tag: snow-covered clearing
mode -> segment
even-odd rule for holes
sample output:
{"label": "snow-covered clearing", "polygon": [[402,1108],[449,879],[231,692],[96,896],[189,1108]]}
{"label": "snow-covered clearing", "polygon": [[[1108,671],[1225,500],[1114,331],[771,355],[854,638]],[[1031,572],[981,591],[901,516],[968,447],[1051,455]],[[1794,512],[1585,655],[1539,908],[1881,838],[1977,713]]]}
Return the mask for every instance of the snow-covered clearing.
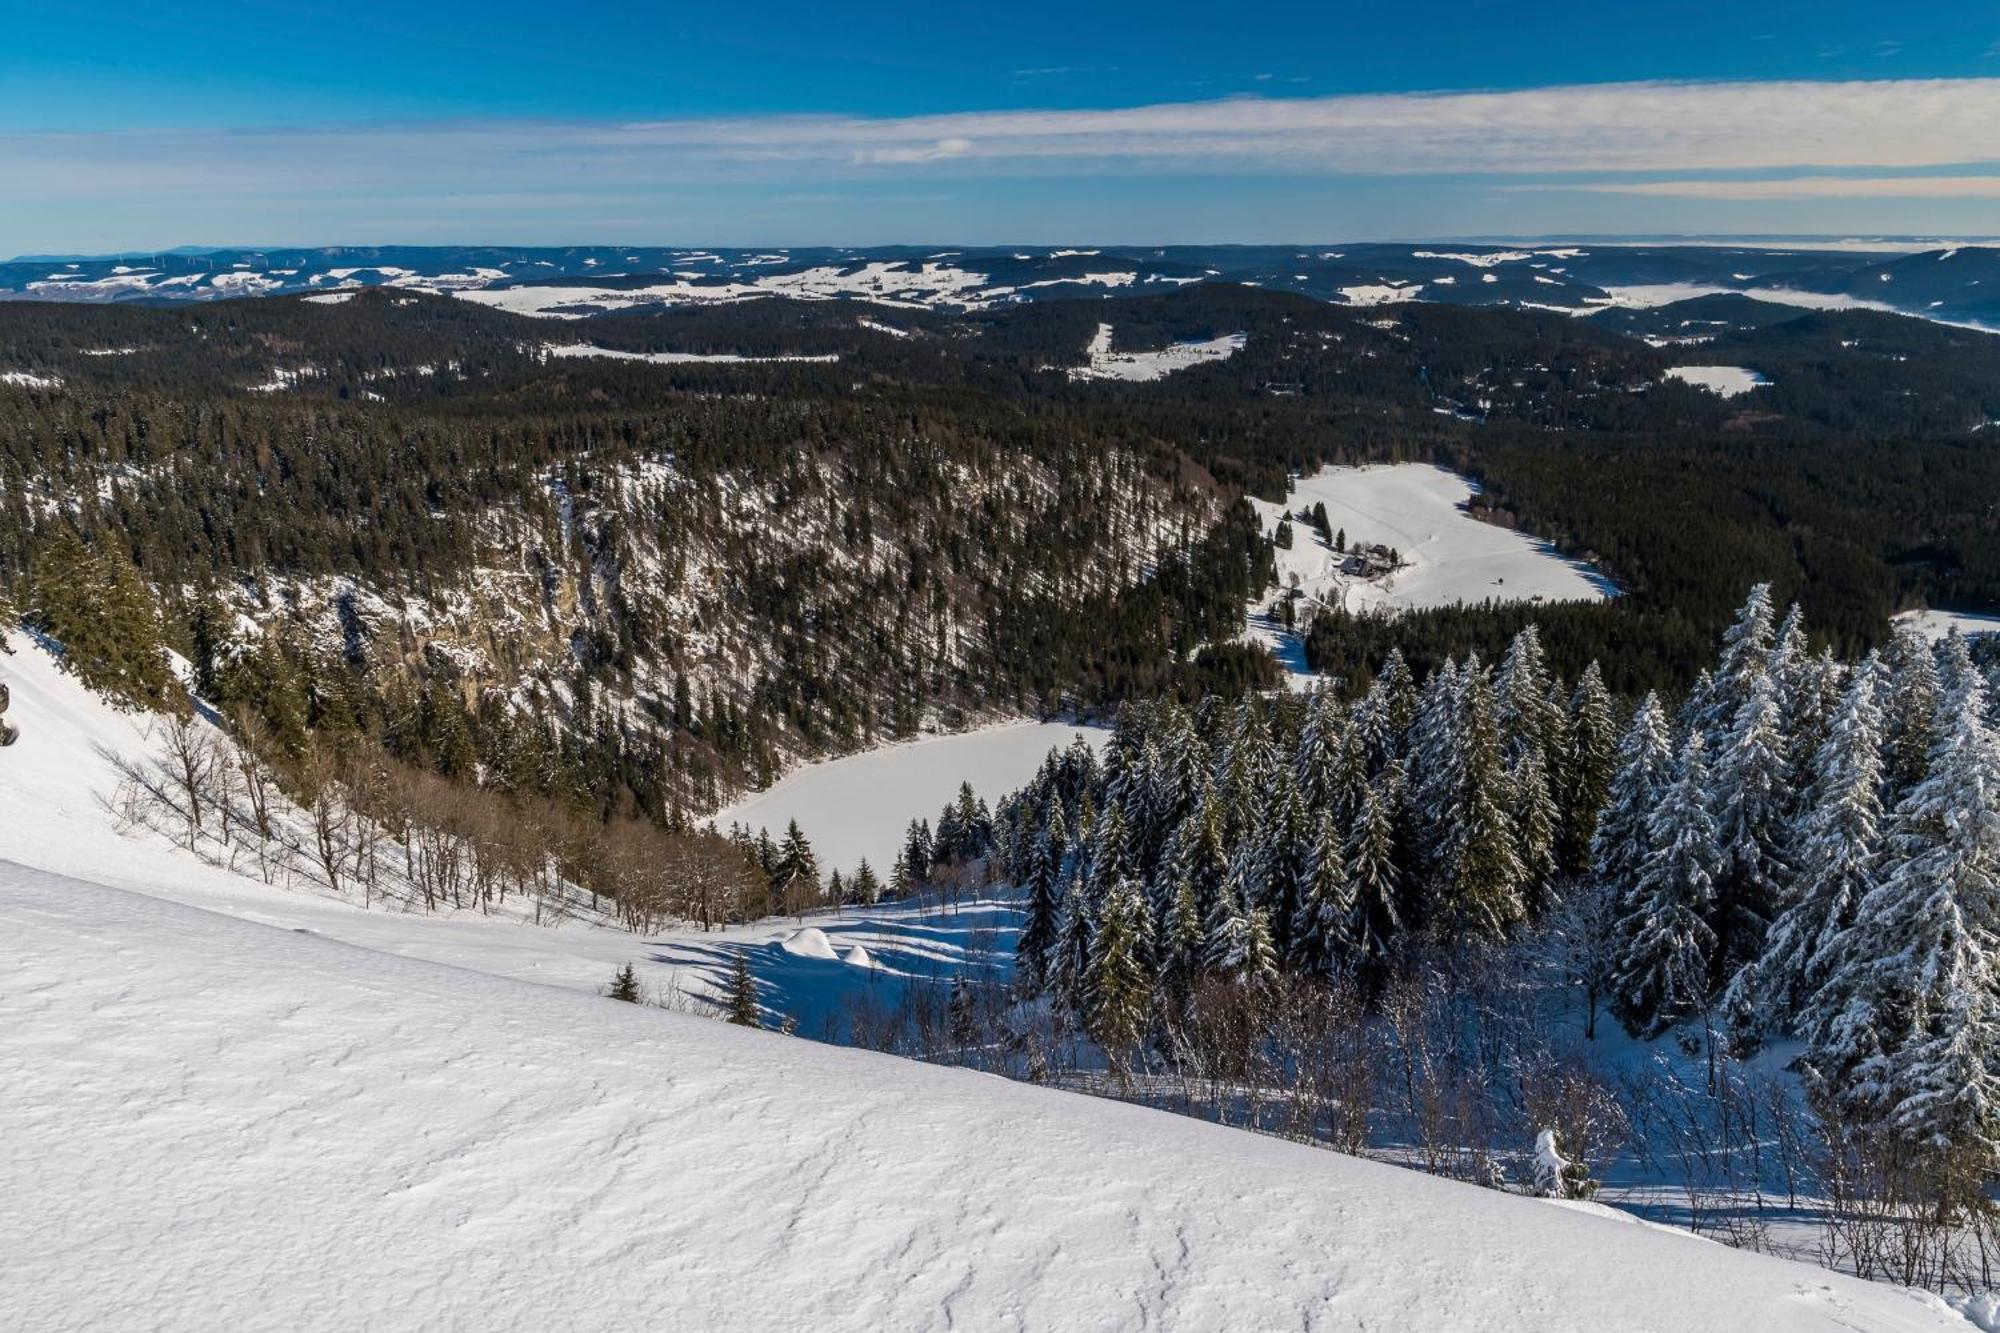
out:
{"label": "snow-covered clearing", "polygon": [[63,383],[62,378],[52,375],[39,375],[31,372],[19,371],[0,372],[0,383],[24,388],[53,390],[61,387]]}
{"label": "snow-covered clearing", "polygon": [[19,1328],[627,1328],[670,1322],[684,1328],[1258,1328],[1922,1330],[1966,1327],[1936,1301],[1645,1227],[1144,1110],[433,965],[9,865],[0,866],[0,919],[11,961],[0,1004],[0,1191],[10,1204],[0,1215],[0,1305]]}
{"label": "snow-covered clearing", "polygon": [[839,354],[758,356],[728,353],[638,352],[598,347],[586,344],[556,344],[544,346],[541,350],[543,358],[593,358],[638,361],[659,364],[734,364],[790,362],[827,363],[840,360]]}
{"label": "snow-covered clearing", "polygon": [[815,850],[823,871],[850,874],[865,856],[880,876],[887,874],[912,819],[935,819],[961,782],[969,782],[977,795],[993,802],[1028,783],[1051,750],[1066,747],[1079,737],[1100,751],[1108,737],[1101,728],[1023,722],[908,742],[802,767],[769,788],[715,814],[714,821],[725,832],[735,821],[779,836],[795,818]]}
{"label": "snow-covered clearing", "polygon": [[1903,613],[1894,618],[1898,623],[1912,625],[1929,639],[1942,639],[1954,630],[1965,636],[2000,633],[2000,614],[1925,609]]}
{"label": "snow-covered clearing", "polygon": [[1229,358],[1246,344],[1246,335],[1240,333],[1227,335],[1208,340],[1177,343],[1160,350],[1133,352],[1113,352],[1113,325],[1102,322],[1088,346],[1089,366],[1070,368],[1070,378],[1080,380],[1104,379],[1140,382],[1158,380],[1170,373]]}
{"label": "snow-covered clearing", "polygon": [[1720,365],[1687,365],[1668,368],[1666,377],[1706,389],[1722,397],[1734,397],[1772,382],[1757,371],[1744,367]]}
{"label": "snow-covered clearing", "polygon": [[[1351,612],[1414,609],[1494,600],[1547,602],[1601,600],[1617,593],[1609,580],[1585,564],[1565,558],[1543,541],[1472,518],[1463,508],[1476,492],[1468,479],[1427,463],[1328,468],[1294,481],[1284,505],[1251,499],[1269,534],[1287,514],[1325,504],[1333,532],[1345,532],[1348,548],[1367,543],[1394,548],[1404,566],[1373,579],[1341,572],[1342,557],[1308,524],[1293,520],[1293,547],[1276,551],[1280,591],[1296,586],[1303,594],[1302,613],[1316,606],[1342,607]],[[1249,636],[1278,653],[1295,688],[1311,684],[1297,640],[1285,634],[1268,615],[1274,602],[1268,598],[1251,607]]]}

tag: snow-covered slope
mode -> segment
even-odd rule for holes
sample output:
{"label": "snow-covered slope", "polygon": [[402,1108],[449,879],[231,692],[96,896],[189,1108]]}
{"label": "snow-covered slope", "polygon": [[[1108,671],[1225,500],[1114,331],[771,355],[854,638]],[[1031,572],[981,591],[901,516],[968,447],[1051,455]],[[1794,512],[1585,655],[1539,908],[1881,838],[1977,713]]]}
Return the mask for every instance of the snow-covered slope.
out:
{"label": "snow-covered slope", "polygon": [[11,961],[0,995],[0,1253],[0,1307],[18,1328],[919,1328],[1938,1329],[1962,1326],[1933,1301],[1667,1233],[1161,1114],[389,956],[75,880],[0,864],[0,927]]}

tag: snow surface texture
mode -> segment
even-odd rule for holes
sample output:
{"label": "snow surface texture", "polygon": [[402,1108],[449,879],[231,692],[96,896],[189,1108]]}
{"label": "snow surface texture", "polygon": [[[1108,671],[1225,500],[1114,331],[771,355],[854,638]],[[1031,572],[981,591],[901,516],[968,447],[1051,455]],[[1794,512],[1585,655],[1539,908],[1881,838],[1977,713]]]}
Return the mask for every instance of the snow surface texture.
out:
{"label": "snow surface texture", "polygon": [[1246,335],[1240,333],[1222,336],[1211,340],[1176,343],[1157,351],[1113,352],[1113,324],[1101,323],[1087,348],[1089,366],[1070,368],[1069,377],[1078,380],[1107,379],[1139,382],[1158,380],[1173,372],[1229,358],[1246,344]]}
{"label": "snow surface texture", "polygon": [[1924,1330],[1966,1327],[1938,1301],[1663,1231],[1145,1110],[391,956],[0,863],[0,924],[11,958],[0,1000],[0,1175],[0,1307],[20,1329],[404,1328],[514,1330],[675,1326],[702,1329],[1255,1328]]}
{"label": "snow surface texture", "polygon": [[1722,397],[1735,397],[1772,382],[1757,371],[1742,367],[1717,365],[1688,365],[1669,368],[1666,372],[1667,377],[1709,390]]}
{"label": "snow surface texture", "polygon": [[[1308,609],[1315,605],[1391,611],[1494,600],[1547,602],[1600,600],[1616,594],[1610,581],[1587,565],[1564,558],[1545,542],[1472,518],[1463,507],[1475,492],[1471,482],[1455,473],[1425,463],[1330,468],[1294,482],[1284,505],[1252,499],[1266,532],[1274,534],[1284,515],[1324,503],[1334,532],[1346,531],[1348,545],[1379,544],[1395,548],[1407,566],[1376,581],[1340,573],[1341,556],[1320,540],[1314,527],[1294,520],[1293,547],[1276,551],[1280,589],[1298,584]],[[1295,688],[1311,684],[1298,639],[1284,634],[1269,614],[1268,602],[1251,608],[1249,638],[1267,645],[1281,660]]]}
{"label": "snow surface texture", "polygon": [[1068,747],[1078,736],[1100,751],[1108,737],[1104,729],[1056,724],[1017,723],[900,744],[803,767],[771,787],[717,813],[713,821],[724,832],[736,821],[779,837],[795,818],[813,847],[823,873],[851,874],[865,856],[880,877],[886,877],[913,819],[935,819],[961,782],[970,782],[976,794],[992,802],[1027,784],[1052,749]]}

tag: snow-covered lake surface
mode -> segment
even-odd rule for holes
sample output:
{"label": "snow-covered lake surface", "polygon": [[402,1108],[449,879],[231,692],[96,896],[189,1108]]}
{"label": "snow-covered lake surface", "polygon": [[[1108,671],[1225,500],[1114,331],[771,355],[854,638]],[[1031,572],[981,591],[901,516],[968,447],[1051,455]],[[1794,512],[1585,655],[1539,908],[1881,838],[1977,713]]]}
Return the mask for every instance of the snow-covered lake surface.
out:
{"label": "snow-covered lake surface", "polygon": [[1101,728],[1021,722],[899,744],[800,768],[769,788],[715,814],[715,822],[723,831],[738,820],[753,829],[766,826],[776,838],[795,818],[815,849],[823,871],[850,874],[864,857],[885,878],[913,818],[935,821],[942,807],[963,782],[970,782],[976,794],[992,803],[1031,780],[1051,749],[1065,748],[1077,738],[1100,750],[1109,735]]}
{"label": "snow-covered lake surface", "polygon": [[1141,382],[1157,380],[1177,371],[1226,359],[1242,349],[1246,342],[1246,334],[1231,334],[1208,340],[1176,343],[1163,349],[1133,352],[1113,350],[1114,325],[1102,322],[1088,345],[1089,365],[1070,369],[1071,378],[1080,380],[1105,379]]}
{"label": "snow-covered lake surface", "polygon": [[1667,377],[1709,390],[1723,397],[1735,397],[1772,382],[1759,372],[1745,367],[1720,365],[1688,365],[1669,368],[1665,373]]}
{"label": "snow-covered lake surface", "polygon": [[1911,625],[1930,639],[1942,639],[1955,629],[1964,636],[2000,633],[2000,615],[1986,613],[1927,610],[1906,612],[1896,617],[1897,623]]}

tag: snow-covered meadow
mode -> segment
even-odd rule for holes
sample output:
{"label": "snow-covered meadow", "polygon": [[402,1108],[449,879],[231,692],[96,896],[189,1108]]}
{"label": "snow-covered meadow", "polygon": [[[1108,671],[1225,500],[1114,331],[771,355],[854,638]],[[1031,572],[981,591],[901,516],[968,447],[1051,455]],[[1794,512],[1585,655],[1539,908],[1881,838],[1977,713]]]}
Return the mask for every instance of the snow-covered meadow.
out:
{"label": "snow-covered meadow", "polygon": [[1090,364],[1069,370],[1070,378],[1078,380],[1118,380],[1132,382],[1156,381],[1174,372],[1226,359],[1242,349],[1246,342],[1246,334],[1232,334],[1206,340],[1175,343],[1161,349],[1145,351],[1113,351],[1114,325],[1101,322],[1087,349]]}
{"label": "snow-covered meadow", "polygon": [[[1332,467],[1294,481],[1284,504],[1252,499],[1266,532],[1273,535],[1286,515],[1324,503],[1334,533],[1344,532],[1348,546],[1378,544],[1394,548],[1405,566],[1375,580],[1341,572],[1342,557],[1309,525],[1293,521],[1293,546],[1276,551],[1280,591],[1298,587],[1306,607],[1329,606],[1353,612],[1416,609],[1488,600],[1545,602],[1601,600],[1617,594],[1606,576],[1525,534],[1476,520],[1464,508],[1476,490],[1467,478],[1427,463]],[[1277,653],[1294,685],[1310,684],[1299,642],[1276,624],[1268,598],[1251,606],[1249,636]]]}

